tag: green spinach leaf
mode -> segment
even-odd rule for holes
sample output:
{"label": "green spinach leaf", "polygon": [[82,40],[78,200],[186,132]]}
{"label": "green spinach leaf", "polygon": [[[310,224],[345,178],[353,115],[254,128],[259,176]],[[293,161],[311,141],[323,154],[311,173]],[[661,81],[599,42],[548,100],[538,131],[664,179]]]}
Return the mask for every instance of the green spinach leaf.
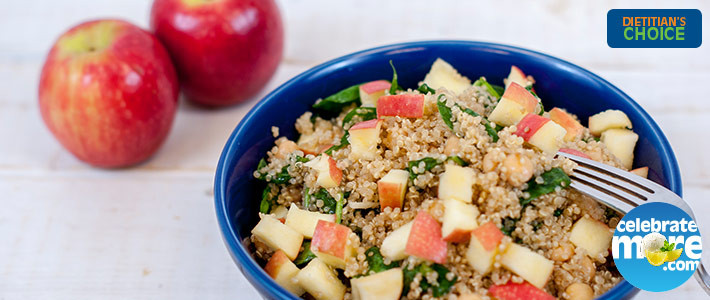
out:
{"label": "green spinach leaf", "polygon": [[336,223],[339,224],[341,223],[342,219],[342,213],[344,202],[344,194],[341,192],[338,196],[338,198],[336,202],[335,214],[336,216]]}
{"label": "green spinach leaf", "polygon": [[452,112],[451,108],[446,105],[446,98],[443,94],[438,97],[437,103],[437,107],[440,114],[445,124],[452,130],[454,129],[452,118]]}
{"label": "green spinach leaf", "polygon": [[[436,166],[441,163],[434,158],[430,157],[426,157],[421,159],[413,161],[409,161],[407,169],[409,173],[410,180],[414,180],[417,176],[425,173],[425,172],[430,170]],[[423,164],[424,170],[418,172],[414,170],[415,168],[419,169],[421,164]]]}
{"label": "green spinach leaf", "polygon": [[429,87],[426,83],[421,83],[423,84],[419,86],[417,90],[421,93],[424,94],[431,93],[432,95],[436,93],[436,92],[433,88]]}
{"label": "green spinach leaf", "polygon": [[325,213],[330,214],[335,214],[337,209],[338,203],[328,192],[325,188],[322,188],[312,195],[314,199],[323,201],[323,205],[320,209]]}
{"label": "green spinach leaf", "polygon": [[311,241],[304,241],[302,245],[303,250],[301,251],[293,262],[295,264],[300,267],[305,265],[316,257],[316,255],[310,250]]}
{"label": "green spinach leaf", "polygon": [[339,112],[346,106],[352,103],[359,103],[359,85],[353,85],[336,93],[318,101],[313,106],[314,109],[331,112]]}
{"label": "green spinach leaf", "polygon": [[389,264],[384,264],[384,258],[381,253],[377,246],[373,246],[365,252],[366,260],[368,264],[368,273],[371,274],[377,273],[391,269],[397,267],[401,264],[397,261],[392,262]]}
{"label": "green spinach leaf", "polygon": [[464,167],[469,165],[470,164],[458,156],[450,156],[446,159],[449,160],[450,160],[456,164]]}
{"label": "green spinach leaf", "polygon": [[571,181],[567,174],[560,168],[553,168],[540,175],[543,180],[541,184],[537,183],[536,178],[533,178],[528,181],[528,188],[524,191],[529,194],[529,197],[520,199],[520,204],[524,207],[531,203],[535,199],[542,195],[554,192],[558,188],[567,188],[571,183]]}
{"label": "green spinach leaf", "polygon": [[345,131],[345,133],[341,139],[339,144],[331,146],[331,147],[324,151],[325,154],[332,155],[332,152],[335,151],[339,150],[343,148],[348,145],[349,145],[349,139],[348,141],[349,133],[348,131]]}
{"label": "green spinach leaf", "polygon": [[481,77],[473,83],[474,86],[483,87],[488,91],[490,95],[498,99],[502,96],[501,95],[493,86],[489,84],[485,78],[486,77]]}
{"label": "green spinach leaf", "polygon": [[352,121],[356,116],[360,118],[360,122],[375,119],[377,118],[376,108],[372,107],[357,107],[347,113],[343,120],[342,125],[343,128],[348,129],[357,122]]}
{"label": "green spinach leaf", "polygon": [[[454,276],[451,280],[448,280],[446,275],[450,272],[446,267],[440,264],[436,264],[429,265],[422,263],[411,269],[407,268],[403,268],[404,286],[402,295],[406,295],[409,291],[410,286],[417,273],[422,274],[422,279],[420,282],[420,287],[425,291],[431,289],[433,297],[440,297],[446,295],[457,280],[458,276]],[[437,273],[436,285],[429,283],[426,279],[427,275],[433,272]]]}
{"label": "green spinach leaf", "polygon": [[403,89],[398,83],[398,77],[397,72],[393,64],[392,60],[390,60],[389,63],[391,65],[393,72],[393,78],[391,82],[391,86],[389,92],[390,95],[395,95],[397,90],[403,90]]}

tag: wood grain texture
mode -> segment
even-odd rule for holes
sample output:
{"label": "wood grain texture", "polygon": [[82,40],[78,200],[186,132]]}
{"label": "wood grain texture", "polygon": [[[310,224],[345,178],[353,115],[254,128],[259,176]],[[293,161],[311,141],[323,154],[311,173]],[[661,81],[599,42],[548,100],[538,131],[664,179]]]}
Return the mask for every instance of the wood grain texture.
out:
{"label": "wood grain texture", "polygon": [[[219,153],[235,125],[262,96],[288,79],[314,65],[357,50],[397,42],[428,39],[458,39],[492,41],[526,47],[566,59],[606,78],[641,104],[660,125],[675,150],[682,170],[686,199],[696,210],[702,232],[710,232],[710,205],[705,197],[710,193],[709,137],[704,126],[710,116],[710,103],[703,94],[710,77],[710,49],[706,45],[696,49],[610,49],[606,44],[606,12],[612,8],[695,8],[710,12],[709,1],[601,1],[573,2],[558,0],[528,1],[437,1],[437,6],[428,1],[328,0],[279,0],[286,26],[286,53],[281,67],[260,95],[241,105],[211,112],[182,101],[175,124],[167,142],[152,159],[127,171],[103,171],[88,167],[63,150],[44,127],[37,108],[37,82],[45,54],[58,35],[81,20],[116,16],[146,27],[151,0],[74,0],[68,1],[30,0],[6,2],[0,10],[0,190],[2,207],[0,217],[0,299],[254,299],[259,296],[233,264],[222,243],[213,212],[212,180]],[[638,300],[671,297],[681,299],[707,299],[693,280],[668,293],[641,293]],[[703,38],[707,41],[710,29],[705,21]]]}

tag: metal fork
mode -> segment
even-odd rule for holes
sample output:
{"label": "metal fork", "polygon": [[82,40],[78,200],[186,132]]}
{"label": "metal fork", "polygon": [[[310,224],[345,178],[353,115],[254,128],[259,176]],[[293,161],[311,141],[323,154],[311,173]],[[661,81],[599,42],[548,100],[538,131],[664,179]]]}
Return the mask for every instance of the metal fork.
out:
{"label": "metal fork", "polygon": [[[625,213],[642,204],[652,202],[665,202],[679,207],[695,220],[695,215],[688,203],[676,194],[655,182],[620,169],[588,159],[559,151],[556,155],[565,157],[573,161],[578,165],[571,176],[571,187],[600,201],[621,213]],[[701,262],[697,268],[694,276],[706,293],[710,296],[710,276]]]}

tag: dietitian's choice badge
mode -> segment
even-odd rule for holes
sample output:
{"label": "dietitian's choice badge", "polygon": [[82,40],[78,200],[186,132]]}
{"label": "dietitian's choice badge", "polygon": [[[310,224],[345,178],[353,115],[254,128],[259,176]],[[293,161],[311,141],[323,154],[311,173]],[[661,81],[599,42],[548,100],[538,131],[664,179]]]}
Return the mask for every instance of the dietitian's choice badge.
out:
{"label": "dietitian's choice badge", "polygon": [[696,9],[611,9],[607,15],[607,44],[613,48],[698,48],[702,43],[702,13]]}
{"label": "dietitian's choice badge", "polygon": [[617,225],[612,242],[612,252],[614,261],[621,275],[631,284],[646,291],[659,292],[673,289],[681,285],[691,277],[700,263],[702,248],[702,242],[698,227],[691,217],[678,207],[665,203],[654,202],[642,205],[628,212]]}

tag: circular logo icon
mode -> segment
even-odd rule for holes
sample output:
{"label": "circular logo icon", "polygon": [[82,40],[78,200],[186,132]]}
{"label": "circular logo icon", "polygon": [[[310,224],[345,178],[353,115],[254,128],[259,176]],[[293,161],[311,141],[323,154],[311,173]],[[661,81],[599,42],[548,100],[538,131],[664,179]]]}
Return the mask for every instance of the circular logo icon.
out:
{"label": "circular logo icon", "polygon": [[617,225],[612,242],[612,253],[615,264],[622,276],[630,283],[638,288],[648,291],[659,292],[671,290],[681,285],[691,277],[700,263],[702,248],[702,242],[698,227],[694,220],[686,213],[678,207],[665,203],[655,202],[642,205],[632,210],[624,216]]}

